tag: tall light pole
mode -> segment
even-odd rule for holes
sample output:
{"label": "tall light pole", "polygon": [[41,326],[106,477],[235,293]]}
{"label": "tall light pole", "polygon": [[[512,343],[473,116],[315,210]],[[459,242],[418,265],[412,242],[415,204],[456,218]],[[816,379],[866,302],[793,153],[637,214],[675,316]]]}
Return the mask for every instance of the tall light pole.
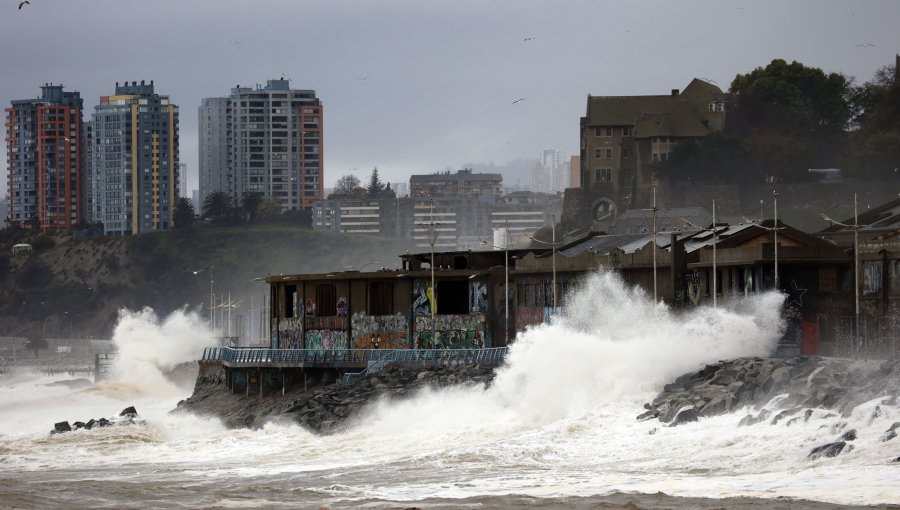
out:
{"label": "tall light pole", "polygon": [[857,194],[854,192],[854,223],[851,225],[836,221],[829,217],[823,213],[822,217],[833,224],[839,225],[844,227],[853,228],[854,232],[854,276],[855,298],[855,335],[858,348],[861,347],[860,342],[860,288],[859,253],[859,230],[863,225],[859,225],[858,212],[858,205]]}
{"label": "tall light pole", "polygon": [[555,226],[555,214],[553,214],[552,217],[552,286],[553,312],[555,315],[557,307],[557,292],[556,288],[557,284],[556,273],[556,268],[555,253],[556,249]]}
{"label": "tall light pole", "polygon": [[[504,331],[505,345],[508,345],[509,335],[508,336],[509,316],[509,269],[508,246],[508,220],[506,223],[506,229],[504,233],[504,258],[505,280],[504,288],[505,294],[505,314]],[[482,240],[482,243],[492,247],[496,249],[500,248],[486,241]]]}
{"label": "tall light pole", "polygon": [[[657,274],[657,206],[656,201],[657,189],[655,183],[652,187],[652,205],[650,210],[652,215],[652,234],[653,238],[652,255],[653,277],[653,288],[654,302],[657,302],[658,297]],[[643,211],[647,211],[647,209],[643,209]]]}
{"label": "tall light pole", "polygon": [[434,246],[436,242],[437,234],[434,218],[434,203],[432,198],[430,204],[430,231],[429,235],[430,251],[431,290],[430,303],[430,307],[432,323],[432,349],[436,344],[436,329],[437,295],[435,283]]}
{"label": "tall light pole", "polygon": [[210,278],[210,300],[209,304],[210,316],[209,323],[210,321],[210,329],[214,329],[215,325],[215,305],[214,301],[215,299],[213,291],[213,265],[208,266],[208,267],[197,270],[192,270],[193,275],[197,275],[204,271],[208,271]]}
{"label": "tall light pole", "polygon": [[778,240],[777,236],[778,226],[778,221],[777,198],[778,194],[777,190],[773,190],[774,221],[774,226],[773,230],[774,236],[774,286],[777,291],[779,288],[778,253]]}
{"label": "tall light pole", "polygon": [[774,201],[774,211],[775,215],[773,227],[767,227],[760,224],[751,219],[744,217],[743,220],[749,224],[767,231],[774,231],[774,288],[777,292],[779,288],[778,265],[778,250],[777,231],[783,228],[778,226],[777,213],[777,190],[773,191]]}

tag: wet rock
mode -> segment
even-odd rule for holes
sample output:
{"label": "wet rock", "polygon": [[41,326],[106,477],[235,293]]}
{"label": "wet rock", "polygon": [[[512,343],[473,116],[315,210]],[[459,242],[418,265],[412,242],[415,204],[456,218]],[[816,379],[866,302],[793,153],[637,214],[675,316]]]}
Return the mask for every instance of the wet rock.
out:
{"label": "wet rock", "polygon": [[73,422],[71,426],[72,426],[73,430],[77,430],[85,427],[85,423],[80,421],[75,421],[77,422]]}
{"label": "wet rock", "polygon": [[794,408],[786,410],[780,412],[774,417],[770,423],[770,425],[776,425],[778,422],[787,417],[792,416],[797,413],[802,409],[800,408]]}
{"label": "wet rock", "polygon": [[885,442],[893,439],[898,436],[897,429],[900,428],[900,422],[894,422],[890,428],[885,431],[881,437],[881,442]]}
{"label": "wet rock", "polygon": [[51,434],[68,432],[72,430],[72,429],[68,421],[61,421],[63,422],[58,422],[54,424],[54,428]]}
{"label": "wet rock", "polygon": [[699,421],[699,415],[695,408],[688,408],[688,409],[684,409],[678,412],[675,417],[667,426],[673,427],[687,423]]}
{"label": "wet rock", "polygon": [[651,409],[639,415],[635,418],[639,421],[646,421],[655,418],[659,415],[659,410]]}
{"label": "wet rock", "polygon": [[133,418],[137,417],[138,414],[134,406],[129,406],[121,411],[119,414],[120,417],[124,417]]}
{"label": "wet rock", "polygon": [[841,453],[846,445],[846,442],[842,441],[839,441],[830,443],[814,448],[807,457],[811,460],[814,460],[823,457],[835,457]]}
{"label": "wet rock", "polygon": [[857,439],[857,432],[855,429],[851,429],[843,434],[840,438],[843,441],[853,441]]}
{"label": "wet rock", "polygon": [[111,423],[108,419],[104,418],[100,418],[95,424],[96,427],[106,427],[111,425]]}
{"label": "wet rock", "polygon": [[94,419],[90,419],[89,421],[84,424],[84,428],[88,430],[92,429],[95,426],[96,422]]}

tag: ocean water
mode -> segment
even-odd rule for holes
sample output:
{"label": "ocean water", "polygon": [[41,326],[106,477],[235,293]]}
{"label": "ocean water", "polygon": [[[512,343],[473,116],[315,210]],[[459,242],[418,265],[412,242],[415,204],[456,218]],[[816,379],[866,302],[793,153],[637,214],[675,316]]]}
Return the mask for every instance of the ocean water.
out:
{"label": "ocean water", "polygon": [[[258,430],[228,430],[215,419],[167,413],[192,390],[172,385],[162,374],[177,363],[196,358],[213,337],[196,315],[180,312],[161,320],[150,311],[124,312],[114,335],[121,354],[113,379],[82,390],[52,384],[53,378],[22,374],[0,379],[0,507],[349,508],[353,507],[502,508],[525,506],[540,508],[618,508],[628,503],[634,508],[811,508],[814,501],[842,505],[900,504],[900,463],[890,462],[900,455],[900,438],[882,444],[880,436],[900,415],[897,408],[882,406],[882,415],[873,418],[874,401],[860,406],[846,419],[818,409],[807,423],[736,427],[749,408],[670,429],[656,421],[636,422],[643,405],[676,376],[720,359],[770,354],[779,335],[780,294],[766,294],[720,309],[700,308],[690,313],[674,313],[608,275],[597,275],[571,298],[568,314],[520,336],[491,388],[462,387],[421,393],[404,401],[378,401],[337,434],[319,437],[290,422],[273,422]],[[48,435],[53,423],[114,415],[133,404],[148,424]],[[831,459],[807,460],[811,448],[834,440],[849,427],[859,431],[854,450]],[[778,398],[764,405],[777,408]]]}

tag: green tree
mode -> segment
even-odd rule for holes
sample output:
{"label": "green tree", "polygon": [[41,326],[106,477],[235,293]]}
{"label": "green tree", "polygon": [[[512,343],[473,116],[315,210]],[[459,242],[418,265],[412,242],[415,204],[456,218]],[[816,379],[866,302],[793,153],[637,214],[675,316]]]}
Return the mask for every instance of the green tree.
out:
{"label": "green tree", "polygon": [[264,198],[264,196],[261,192],[253,191],[245,191],[242,195],[240,205],[245,217],[249,221],[253,221],[256,217],[258,209]]}
{"label": "green tree", "polygon": [[359,178],[351,174],[345,174],[337,180],[331,196],[338,197],[351,197],[358,196],[361,184]]}
{"label": "green tree", "polygon": [[232,196],[223,191],[211,192],[204,200],[203,205],[203,213],[202,217],[205,219],[210,219],[214,221],[221,221],[230,217],[234,211],[234,200]]}
{"label": "green tree", "polygon": [[377,167],[373,167],[366,190],[366,196],[370,198],[376,198],[381,197],[383,192],[385,191],[386,185],[380,180]]}
{"label": "green tree", "polygon": [[183,229],[191,227],[196,217],[196,212],[190,199],[183,197],[179,197],[176,201],[174,205],[173,217],[174,229]]}
{"label": "green tree", "polygon": [[780,59],[776,59],[764,68],[760,67],[747,74],[738,74],[732,82],[730,91],[737,99],[738,106],[736,117],[749,121],[755,127],[770,130],[790,131],[802,135],[841,133],[846,129],[851,118],[850,96],[852,92],[850,79],[839,73],[826,73],[820,69],[806,66],[796,61],[789,63]]}
{"label": "green tree", "polygon": [[257,218],[261,221],[272,221],[278,219],[281,215],[281,206],[275,199],[263,199],[260,203],[256,211]]}
{"label": "green tree", "polygon": [[897,169],[900,165],[900,86],[896,79],[896,68],[892,65],[883,67],[876,72],[872,80],[854,88],[852,100],[854,131],[850,134],[844,166],[848,174],[853,176],[883,179],[887,178],[894,179],[900,178]]}

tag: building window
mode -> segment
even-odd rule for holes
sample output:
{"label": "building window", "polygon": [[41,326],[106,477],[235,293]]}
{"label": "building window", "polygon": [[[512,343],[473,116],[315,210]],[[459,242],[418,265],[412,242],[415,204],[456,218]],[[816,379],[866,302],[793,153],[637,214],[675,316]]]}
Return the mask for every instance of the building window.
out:
{"label": "building window", "polygon": [[595,171],[595,182],[611,182],[612,170],[611,168],[596,168]]}
{"label": "building window", "polygon": [[836,268],[832,266],[824,266],[819,268],[818,287],[820,292],[832,292],[837,290],[837,281]]}
{"label": "building window", "polygon": [[724,112],[725,107],[724,106],[724,102],[713,102],[708,105],[709,112]]}
{"label": "building window", "polygon": [[391,315],[393,312],[393,285],[389,282],[372,282],[369,286],[369,300],[367,313],[372,316],[381,315]]}
{"label": "building window", "polygon": [[599,137],[611,137],[612,135],[612,131],[613,131],[612,127],[595,127],[595,135]]}
{"label": "building window", "polygon": [[623,137],[631,137],[633,134],[633,127],[631,126],[624,126],[623,129]]}
{"label": "building window", "polygon": [[623,159],[627,159],[630,158],[630,149],[626,148],[622,148],[621,150]]}
{"label": "building window", "polygon": [[325,317],[337,315],[337,301],[335,284],[332,283],[316,284],[316,315]]}

